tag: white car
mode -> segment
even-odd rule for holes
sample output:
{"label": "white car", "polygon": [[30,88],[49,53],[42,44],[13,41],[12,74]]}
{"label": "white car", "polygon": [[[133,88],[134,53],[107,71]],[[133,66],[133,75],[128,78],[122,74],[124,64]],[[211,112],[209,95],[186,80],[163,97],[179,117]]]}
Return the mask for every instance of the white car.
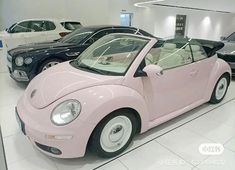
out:
{"label": "white car", "polygon": [[47,41],[51,41],[59,39],[74,30],[81,27],[81,23],[77,21],[64,20],[54,19],[31,19],[27,20],[24,20],[16,23],[4,31],[0,32],[0,42],[2,39],[3,47],[4,47],[8,48],[6,49],[9,50],[23,44],[35,43]]}

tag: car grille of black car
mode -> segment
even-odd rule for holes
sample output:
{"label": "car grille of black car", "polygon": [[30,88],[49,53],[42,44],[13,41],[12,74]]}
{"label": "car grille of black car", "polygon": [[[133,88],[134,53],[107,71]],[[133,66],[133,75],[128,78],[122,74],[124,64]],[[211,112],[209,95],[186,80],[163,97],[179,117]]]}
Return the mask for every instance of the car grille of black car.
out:
{"label": "car grille of black car", "polygon": [[227,62],[235,62],[235,55],[226,55],[218,54],[218,57],[226,61]]}

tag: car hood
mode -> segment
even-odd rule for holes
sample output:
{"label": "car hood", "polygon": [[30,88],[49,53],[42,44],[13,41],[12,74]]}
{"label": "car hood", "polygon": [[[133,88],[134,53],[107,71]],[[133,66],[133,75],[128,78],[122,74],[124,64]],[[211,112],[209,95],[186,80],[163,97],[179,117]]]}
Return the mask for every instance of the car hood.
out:
{"label": "car hood", "polygon": [[7,33],[6,31],[0,31],[0,37],[4,37],[8,34]]}
{"label": "car hood", "polygon": [[61,50],[72,47],[76,46],[74,44],[64,43],[58,41],[56,42],[49,42],[37,43],[22,45],[9,51],[9,54],[13,56],[18,55],[22,53],[26,53],[35,52],[39,53],[42,52],[48,52],[50,50],[61,49]]}
{"label": "car hood", "polygon": [[115,84],[121,84],[123,80],[123,76],[108,76],[100,75],[79,70],[71,66],[69,62],[64,63],[60,64],[49,69],[43,72],[33,79],[28,86],[25,93],[25,96],[32,106],[38,109],[41,109],[46,107],[57,100],[67,95],[82,89],[100,85]]}
{"label": "car hood", "polygon": [[235,54],[235,43],[230,42],[226,41],[223,42],[225,45],[222,49],[217,52],[224,55],[227,54]]}

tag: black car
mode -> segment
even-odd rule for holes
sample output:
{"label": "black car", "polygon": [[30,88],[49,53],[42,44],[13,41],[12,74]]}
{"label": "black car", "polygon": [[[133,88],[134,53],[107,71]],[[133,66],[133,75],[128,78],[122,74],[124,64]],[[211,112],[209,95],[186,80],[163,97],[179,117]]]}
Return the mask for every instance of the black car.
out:
{"label": "black car", "polygon": [[113,26],[92,26],[88,27],[84,27],[76,30],[70,34],[59,40],[54,42],[49,42],[33,44],[24,45],[8,51],[7,57],[8,63],[8,68],[11,76],[14,80],[19,81],[29,81],[33,79],[36,75],[52,66],[65,61],[72,60],[78,57],[80,53],[81,53],[88,47],[97,40],[104,36],[108,34],[115,33],[125,33],[136,34],[150,37],[154,37],[154,36],[142,30],[133,27]]}
{"label": "black car", "polygon": [[233,33],[229,36],[227,38],[223,37],[222,36],[222,41],[225,45],[224,48],[223,48],[217,52],[219,58],[223,59],[224,60],[230,65],[232,72],[232,76],[235,77],[235,32]]}

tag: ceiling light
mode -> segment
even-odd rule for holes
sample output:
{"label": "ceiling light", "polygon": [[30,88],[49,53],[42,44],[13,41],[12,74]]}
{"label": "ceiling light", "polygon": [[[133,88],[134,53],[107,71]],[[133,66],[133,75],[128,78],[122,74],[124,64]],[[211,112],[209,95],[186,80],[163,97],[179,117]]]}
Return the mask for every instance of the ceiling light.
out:
{"label": "ceiling light", "polygon": [[145,6],[144,5],[153,3],[165,1],[166,0],[150,0],[152,1],[148,1],[136,3],[133,5],[137,7],[148,8]]}

